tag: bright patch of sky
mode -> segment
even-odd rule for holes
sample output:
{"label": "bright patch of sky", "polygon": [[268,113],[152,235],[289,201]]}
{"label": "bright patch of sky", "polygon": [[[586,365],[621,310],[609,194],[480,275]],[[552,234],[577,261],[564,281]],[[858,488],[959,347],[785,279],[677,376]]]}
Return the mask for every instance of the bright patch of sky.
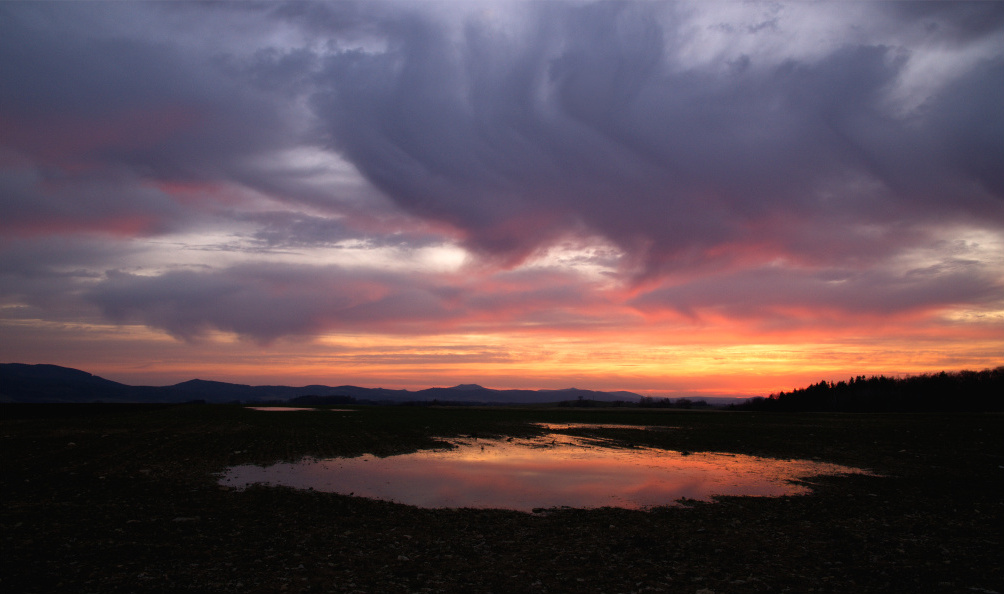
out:
{"label": "bright patch of sky", "polygon": [[[0,306],[5,335],[0,356],[87,367],[88,359],[114,369],[113,358],[145,353],[175,374],[214,358],[231,373],[263,373],[261,363],[316,378],[325,365],[351,367],[359,383],[432,381],[518,378],[555,388],[571,380],[654,390],[727,390],[715,377],[744,377],[771,387],[827,372],[931,370],[939,364],[979,366],[1004,353],[1001,314],[1004,309],[1004,119],[1004,4],[899,2],[582,2],[2,3],[0,15]],[[116,347],[115,327],[132,347]]]}

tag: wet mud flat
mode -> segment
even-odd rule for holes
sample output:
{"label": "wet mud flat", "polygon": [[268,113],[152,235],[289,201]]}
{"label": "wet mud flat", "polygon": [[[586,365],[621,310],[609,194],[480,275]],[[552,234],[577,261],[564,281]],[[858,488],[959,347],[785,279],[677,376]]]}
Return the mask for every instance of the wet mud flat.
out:
{"label": "wet mud flat", "polygon": [[[789,415],[683,411],[424,408],[358,408],[353,414],[263,413],[234,406],[0,405],[1,589],[16,592],[174,592],[786,592],[1004,592],[1001,537],[1004,500],[1004,418],[1000,415]],[[647,510],[553,508],[540,513],[474,509],[427,509],[345,495],[264,485],[234,490],[218,484],[218,473],[230,466],[298,461],[304,457],[383,456],[442,446],[442,438],[535,437],[549,431],[539,423],[564,423],[567,435],[609,440],[625,446],[805,459],[865,468],[884,476],[842,475],[806,479],[814,494],[783,497],[729,497]]]}

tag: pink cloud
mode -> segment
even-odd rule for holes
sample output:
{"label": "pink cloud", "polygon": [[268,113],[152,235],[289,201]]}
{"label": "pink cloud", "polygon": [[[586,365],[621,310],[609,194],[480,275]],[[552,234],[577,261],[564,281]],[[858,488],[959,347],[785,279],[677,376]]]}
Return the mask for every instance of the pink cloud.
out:
{"label": "pink cloud", "polygon": [[46,114],[42,116],[13,118],[9,116],[0,116],[0,135],[4,136],[6,145],[35,157],[41,164],[57,166],[71,173],[80,174],[107,166],[109,153],[149,149],[196,126],[202,118],[197,111],[189,107],[172,105],[170,106],[134,108],[122,112],[92,117]]}

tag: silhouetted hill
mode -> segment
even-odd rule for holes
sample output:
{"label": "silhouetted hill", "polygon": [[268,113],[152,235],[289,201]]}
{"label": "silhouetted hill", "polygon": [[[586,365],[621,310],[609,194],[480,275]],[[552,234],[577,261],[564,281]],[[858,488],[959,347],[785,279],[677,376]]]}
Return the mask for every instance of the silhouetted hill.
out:
{"label": "silhouetted hill", "polygon": [[0,402],[141,402],[156,403],[202,401],[211,403],[230,402],[283,402],[287,401],[342,404],[354,401],[364,403],[438,402],[449,403],[545,403],[580,398],[607,402],[618,400],[638,401],[641,396],[628,392],[613,393],[574,389],[558,390],[494,390],[475,384],[464,384],[447,388],[432,388],[416,391],[350,386],[329,386],[315,385],[300,387],[278,386],[254,386],[196,379],[169,386],[131,386],[107,380],[79,370],[51,365],[0,364]]}
{"label": "silhouetted hill", "polygon": [[9,402],[91,402],[95,400],[112,401],[128,401],[132,398],[130,386],[101,378],[80,370],[45,364],[32,365],[15,363],[0,364],[0,401]]}
{"label": "silhouetted hill", "polygon": [[462,384],[457,386],[445,388],[437,387],[420,390],[412,393],[413,400],[452,402],[518,403],[551,403],[582,398],[592,400],[609,402],[619,400],[638,401],[641,397],[637,394],[626,392],[613,393],[572,388],[556,390],[523,390],[517,389],[499,390],[487,388],[474,384]]}
{"label": "silhouetted hill", "polygon": [[732,407],[739,410],[809,412],[979,412],[1004,410],[1004,365],[991,370],[975,371],[945,372],[898,378],[859,376],[835,383],[823,381],[807,387],[774,394],[767,398],[757,398]]}

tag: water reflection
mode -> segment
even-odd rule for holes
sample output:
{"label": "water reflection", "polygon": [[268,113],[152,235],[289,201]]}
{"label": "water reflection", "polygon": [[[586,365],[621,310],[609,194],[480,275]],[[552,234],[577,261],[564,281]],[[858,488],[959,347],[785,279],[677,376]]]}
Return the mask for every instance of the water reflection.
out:
{"label": "water reflection", "polygon": [[615,424],[603,423],[578,423],[574,422],[558,423],[539,422],[532,424],[550,431],[556,431],[582,429],[620,429],[637,430],[654,431],[680,429],[676,426],[655,425],[657,426],[643,425]]}
{"label": "water reflection", "polygon": [[422,451],[410,454],[380,458],[370,455],[264,466],[243,465],[232,467],[223,473],[220,484],[240,489],[253,484],[283,485],[392,501],[429,508],[495,508],[530,511],[536,508],[568,507],[589,508],[608,506],[635,509],[671,504],[682,498],[709,500],[715,495],[781,496],[810,493],[810,488],[788,481],[813,475],[862,472],[838,465],[806,461],[786,461],[731,454],[705,453],[689,454],[644,448],[606,448],[588,440],[557,435],[530,440],[477,440],[453,442],[456,449]]}

